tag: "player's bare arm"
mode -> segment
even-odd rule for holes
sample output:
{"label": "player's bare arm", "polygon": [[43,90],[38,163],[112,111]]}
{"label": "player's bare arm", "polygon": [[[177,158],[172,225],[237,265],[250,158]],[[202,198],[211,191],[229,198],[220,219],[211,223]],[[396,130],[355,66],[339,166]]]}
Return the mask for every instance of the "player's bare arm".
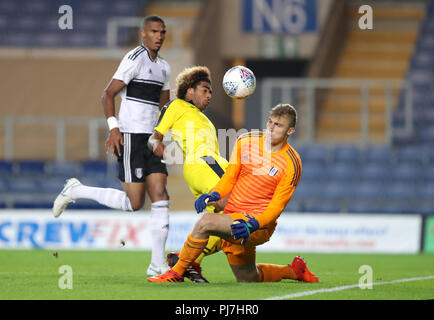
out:
{"label": "player's bare arm", "polygon": [[159,109],[161,110],[164,106],[165,105],[170,101],[170,90],[163,90],[161,91],[160,100]]}
{"label": "player's bare arm", "polygon": [[151,136],[148,141],[148,148],[152,150],[155,155],[159,157],[163,157],[164,152],[165,148],[164,144],[162,143],[164,136],[159,132],[155,130],[154,129],[154,133]]}
{"label": "player's bare arm", "polygon": [[[115,96],[125,87],[125,83],[121,81],[113,78],[105,89],[102,96],[102,103],[105,115],[107,119],[115,116]],[[114,156],[115,149],[120,156],[121,154],[120,145],[124,145],[122,134],[120,132],[119,128],[115,127],[116,128],[111,129],[105,143],[106,154],[109,154],[111,150],[111,155]]]}

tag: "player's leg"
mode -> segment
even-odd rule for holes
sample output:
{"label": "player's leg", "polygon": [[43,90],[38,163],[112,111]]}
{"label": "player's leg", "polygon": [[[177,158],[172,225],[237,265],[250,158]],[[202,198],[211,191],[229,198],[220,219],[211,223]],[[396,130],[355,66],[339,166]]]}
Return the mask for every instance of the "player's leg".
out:
{"label": "player's leg", "polygon": [[151,276],[163,273],[169,268],[166,262],[165,247],[168,236],[169,228],[169,196],[166,189],[166,184],[167,178],[166,174],[154,173],[147,176],[147,191],[151,200],[151,212],[150,223],[152,239],[151,245],[152,249],[151,262],[147,272],[148,276]]}
{"label": "player's leg", "polygon": [[183,275],[186,270],[198,257],[206,246],[210,235],[214,235],[219,237],[226,238],[230,237],[231,233],[231,227],[232,219],[230,215],[222,214],[212,214],[206,213],[196,223],[191,234],[188,237],[179,255],[179,259],[175,266],[168,273],[156,277],[148,278],[148,281],[153,282],[168,282],[173,281],[178,282],[183,281]]}
{"label": "player's leg", "polygon": [[144,174],[146,175],[146,179],[147,191],[151,201],[150,227],[152,236],[151,246],[152,250],[151,261],[147,274],[151,276],[163,273],[169,268],[166,262],[165,247],[168,236],[169,228],[169,195],[167,191],[167,176],[168,174],[166,166],[159,157],[155,156],[151,150],[146,146],[150,135],[143,135],[143,150],[142,148],[145,166]]}
{"label": "player's leg", "polygon": [[[197,198],[201,195],[208,192],[217,184],[227,167],[228,163],[224,158],[215,159],[212,157],[202,157],[200,161],[204,162],[189,165],[185,163],[183,170],[184,177],[193,195]],[[213,254],[221,250],[222,240],[218,237],[210,236],[207,245],[204,250],[195,261],[196,263],[200,264],[203,258],[208,255]],[[207,211],[211,213],[223,211],[227,198],[224,198],[215,205],[216,206],[211,205],[207,207]]]}
{"label": "player's leg", "polygon": [[53,203],[53,213],[55,217],[59,217],[67,207],[71,203],[75,202],[76,200],[83,199],[93,200],[103,205],[113,209],[128,211],[138,210],[141,206],[137,205],[135,202],[131,203],[128,193],[123,191],[111,188],[102,188],[83,185],[77,178],[72,178],[67,180],[64,187]]}

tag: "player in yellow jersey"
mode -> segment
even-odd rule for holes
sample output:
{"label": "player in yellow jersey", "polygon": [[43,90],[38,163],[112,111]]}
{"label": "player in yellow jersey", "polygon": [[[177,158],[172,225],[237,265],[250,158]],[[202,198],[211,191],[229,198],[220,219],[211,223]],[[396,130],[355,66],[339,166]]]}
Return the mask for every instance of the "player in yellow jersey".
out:
{"label": "player in yellow jersey", "polygon": [[197,199],[195,205],[198,212],[206,205],[204,198],[212,196],[214,200],[229,195],[223,214],[205,214],[198,220],[179,255],[179,259],[175,266],[164,274],[148,278],[149,282],[182,282],[184,273],[186,269],[202,251],[210,235],[218,235],[223,238],[223,251],[238,282],[269,282],[287,279],[309,282],[318,282],[318,278],[309,271],[304,260],[296,256],[291,264],[283,265],[256,263],[256,247],[269,241],[276,227],[278,218],[290,200],[299,182],[302,170],[301,160],[298,154],[287,142],[288,137],[294,133],[297,116],[296,111],[290,104],[280,104],[272,109],[267,125],[267,130],[265,134],[261,132],[252,132],[239,137],[232,153],[229,165],[224,175],[208,195],[202,198]]}
{"label": "player in yellow jersey", "polygon": [[[203,112],[210,102],[212,96],[211,77],[209,68],[201,66],[187,68],[176,77],[176,98],[165,105],[161,111],[153,134],[150,138],[148,145],[153,151],[156,156],[165,158],[165,147],[162,142],[169,129],[174,140],[182,150],[184,158],[183,172],[184,178],[194,196],[198,199],[201,195],[209,193],[223,175],[228,165],[228,161],[220,155],[217,136],[215,127]],[[198,257],[193,265],[197,269],[191,268],[183,275],[197,282],[204,282],[199,265],[204,255],[213,253],[221,249],[221,238],[211,236],[202,254]],[[210,213],[222,211],[225,199],[221,199],[214,204],[206,207]],[[176,254],[169,254],[169,266],[177,261],[171,263],[170,259],[178,260]],[[210,202],[219,199],[209,199]]]}

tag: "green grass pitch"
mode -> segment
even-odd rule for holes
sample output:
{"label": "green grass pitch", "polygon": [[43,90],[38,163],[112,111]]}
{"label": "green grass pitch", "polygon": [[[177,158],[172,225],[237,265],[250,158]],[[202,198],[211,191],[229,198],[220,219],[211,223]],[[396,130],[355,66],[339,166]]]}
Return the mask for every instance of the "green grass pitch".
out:
{"label": "green grass pitch", "polygon": [[[1,250],[0,258],[0,300],[31,299],[109,299],[180,300],[253,300],[288,296],[292,299],[322,300],[349,299],[347,300],[434,299],[434,254],[404,255],[315,254],[302,254],[311,270],[320,278],[320,283],[303,283],[290,280],[274,283],[236,283],[228,265],[225,256],[221,253],[205,258],[202,265],[204,276],[208,278],[210,284],[195,284],[186,279],[184,283],[168,284],[147,283],[145,273],[150,260],[150,252],[116,251],[58,251],[57,257],[53,254],[56,250]],[[362,274],[358,273],[361,265],[371,266],[374,285],[371,289],[349,288],[344,290],[320,292],[321,289],[328,289],[346,286],[357,285]],[[293,253],[258,253],[257,261],[265,263],[286,264],[292,261]],[[62,265],[72,266],[73,289],[59,289],[59,279],[64,275],[58,272]],[[431,279],[403,282],[391,282],[396,280],[427,277]],[[311,291],[316,293],[297,297],[290,295]]]}

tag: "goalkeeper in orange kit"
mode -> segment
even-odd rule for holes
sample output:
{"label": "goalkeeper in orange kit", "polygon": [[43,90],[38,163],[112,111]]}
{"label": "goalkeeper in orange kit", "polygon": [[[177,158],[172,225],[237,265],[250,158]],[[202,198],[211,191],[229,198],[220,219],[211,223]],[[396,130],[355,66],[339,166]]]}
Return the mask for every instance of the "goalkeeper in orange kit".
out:
{"label": "goalkeeper in orange kit", "polygon": [[221,247],[238,282],[268,282],[289,279],[310,282],[319,282],[316,276],[309,271],[303,259],[295,257],[292,264],[282,265],[256,263],[256,247],[268,241],[274,232],[278,218],[290,200],[299,181],[302,169],[300,156],[287,142],[288,137],[294,133],[297,119],[296,111],[290,104],[279,104],[271,110],[266,132],[252,132],[240,136],[232,153],[229,165],[225,173],[210,193],[201,195],[195,202],[196,211],[201,212],[209,202],[214,202],[230,194],[225,207],[223,214],[205,214],[198,220],[180,252],[178,262],[164,274],[147,278],[151,282],[182,282],[185,270],[202,252],[210,236],[218,236],[224,239]]}

